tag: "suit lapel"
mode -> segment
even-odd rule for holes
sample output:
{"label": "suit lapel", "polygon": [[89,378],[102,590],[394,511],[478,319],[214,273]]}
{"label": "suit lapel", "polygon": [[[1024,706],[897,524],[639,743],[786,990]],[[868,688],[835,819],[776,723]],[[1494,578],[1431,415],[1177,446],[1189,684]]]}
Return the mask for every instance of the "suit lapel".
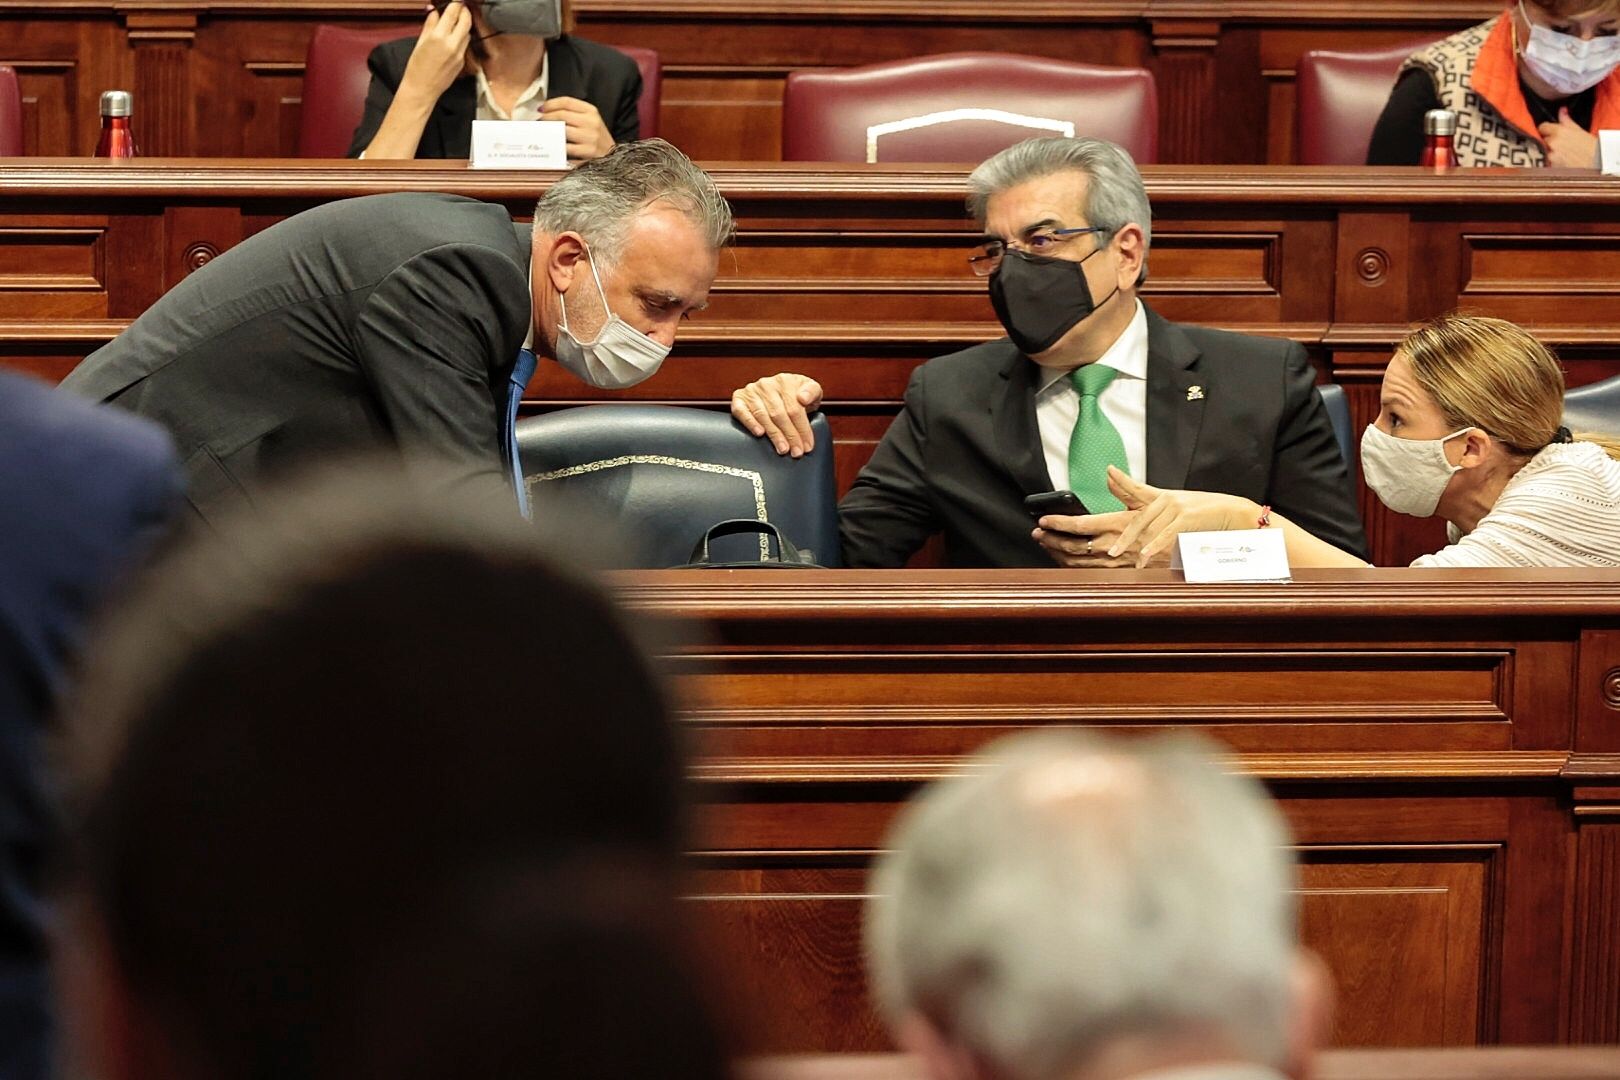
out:
{"label": "suit lapel", "polygon": [[1145,418],[1147,483],[1160,488],[1185,488],[1204,416],[1205,400],[1212,389],[1208,384],[1208,373],[1198,370],[1199,349],[1177,327],[1147,308],[1148,332],[1148,382]]}
{"label": "suit lapel", "polygon": [[441,97],[440,108],[436,111],[440,156],[447,158],[466,158],[470,156],[472,122],[476,116],[477,95],[476,80],[471,77],[458,78]]}
{"label": "suit lapel", "polygon": [[1046,467],[1036,416],[1033,376],[1037,366],[1015,350],[1014,354],[1002,373],[1004,388],[999,398],[991,402],[991,419],[999,459],[1027,495],[1052,490],[1051,478]]}
{"label": "suit lapel", "polygon": [[584,70],[579,52],[572,45],[568,38],[564,36],[547,44],[548,69],[547,78],[547,98],[562,97],[572,97],[585,99],[587,95],[587,74]]}

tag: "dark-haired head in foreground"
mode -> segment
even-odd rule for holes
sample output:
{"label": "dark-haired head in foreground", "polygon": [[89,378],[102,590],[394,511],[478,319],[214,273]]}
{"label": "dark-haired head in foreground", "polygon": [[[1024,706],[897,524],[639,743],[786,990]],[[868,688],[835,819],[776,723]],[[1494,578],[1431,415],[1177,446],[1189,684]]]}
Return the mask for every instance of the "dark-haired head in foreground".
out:
{"label": "dark-haired head in foreground", "polygon": [[[365,1071],[356,1038],[378,977],[446,903],[478,908],[486,899],[465,892],[480,880],[533,879],[584,861],[658,908],[671,908],[681,841],[682,762],[667,703],[647,658],[600,592],[550,559],[527,527],[444,499],[420,499],[399,475],[365,473],[309,487],[176,553],[105,627],[67,726],[77,842],[68,872],[79,915],[66,931],[70,997],[101,1080],[148,1076],[257,1078],[346,1077]],[[476,996],[484,985],[476,968],[423,991]]]}

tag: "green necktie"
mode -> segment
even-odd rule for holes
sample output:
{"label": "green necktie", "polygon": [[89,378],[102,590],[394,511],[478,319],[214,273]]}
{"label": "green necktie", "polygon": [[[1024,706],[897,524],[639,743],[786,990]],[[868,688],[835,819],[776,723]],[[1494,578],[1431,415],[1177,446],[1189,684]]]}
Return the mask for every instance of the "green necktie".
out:
{"label": "green necktie", "polygon": [[1079,416],[1069,442],[1068,463],[1070,487],[1092,514],[1123,510],[1125,505],[1109,491],[1107,485],[1107,466],[1112,465],[1129,474],[1128,461],[1122,439],[1118,431],[1099,406],[1098,396],[1117,375],[1117,370],[1094,362],[1076,369],[1069,375],[1080,396]]}

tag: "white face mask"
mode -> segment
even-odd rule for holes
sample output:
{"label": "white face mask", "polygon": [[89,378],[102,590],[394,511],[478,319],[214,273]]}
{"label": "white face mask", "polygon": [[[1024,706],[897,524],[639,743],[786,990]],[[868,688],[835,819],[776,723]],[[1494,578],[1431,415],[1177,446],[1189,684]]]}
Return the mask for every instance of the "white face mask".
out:
{"label": "white face mask", "polygon": [[1472,429],[1466,427],[1443,438],[1426,440],[1400,438],[1386,433],[1374,425],[1368,425],[1361,442],[1360,453],[1363,476],[1368,486],[1387,507],[1395,512],[1420,517],[1432,516],[1452,475],[1461,468],[1446,459],[1444,443]]}
{"label": "white face mask", "polygon": [[602,389],[622,389],[636,385],[653,375],[670,352],[670,348],[637,331],[611,311],[592,256],[587,253],[593,276],[608,318],[596,339],[589,343],[580,342],[569,330],[564,297],[559,294],[561,321],[556,348],[557,359],[562,366],[586,383]]}
{"label": "white face mask", "polygon": [[[1530,39],[1522,49],[1522,57],[1528,71],[1560,95],[1568,96],[1577,94],[1599,83],[1620,65],[1620,36],[1597,37],[1584,41],[1570,34],[1561,33],[1535,23],[1525,14],[1524,19],[1530,27]],[[1519,11],[1524,14],[1522,0]]]}

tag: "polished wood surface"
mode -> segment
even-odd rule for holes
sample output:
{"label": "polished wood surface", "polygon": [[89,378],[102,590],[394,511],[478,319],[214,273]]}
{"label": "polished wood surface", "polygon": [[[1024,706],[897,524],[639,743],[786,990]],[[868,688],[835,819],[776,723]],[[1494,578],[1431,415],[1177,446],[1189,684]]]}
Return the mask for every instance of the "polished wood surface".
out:
{"label": "polished wood surface", "polygon": [[[1590,173],[1541,170],[1463,170],[1445,177],[1418,170],[1163,166],[1144,170],[1155,216],[1146,300],[1170,319],[1292,338],[1306,344],[1324,377],[1345,385],[1358,430],[1376,414],[1376,388],[1391,348],[1412,322],[1458,308],[1522,321],[1559,349],[1572,385],[1620,373],[1620,185]],[[712,165],[738,214],[739,241],[723,258],[710,309],[683,327],[675,356],[655,378],[623,395],[596,393],[547,366],[531,388],[532,409],[617,397],[723,407],[735,387],[776,370],[803,370],[826,386],[842,486],[849,485],[897,410],[911,369],[928,357],[1001,336],[982,283],[965,271],[965,245],[974,231],[962,208],[967,169],[923,166]],[[58,380],[172,285],[245,237],[299,210],[334,199],[385,191],[448,191],[501,202],[527,218],[550,174],[473,171],[421,163],[145,160],[130,165],[69,160],[10,161],[0,174],[0,362]],[[1391,514],[1363,490],[1361,501],[1377,563],[1400,565],[1445,543],[1438,524]]]}
{"label": "polished wood surface", "polygon": [[1300,846],[1303,937],[1333,968],[1341,997],[1335,1044],[1391,1047],[1620,1041],[1620,572],[1312,571],[1291,585],[1186,586],[1167,572],[1031,572],[674,572],[616,575],[615,589],[637,619],[671,620],[697,636],[669,652],[704,791],[693,902],[758,1053],[858,1052],[888,1045],[867,1002],[859,957],[866,868],[894,812],[919,783],[954,772],[964,754],[1005,733],[1054,723],[1127,731],[1197,727],[1227,744],[1233,766],[1263,777],[1281,801]]}
{"label": "polished wood surface", "polygon": [[[1328,1050],[1314,1061],[1313,1080],[1617,1080],[1620,1076],[1620,1047],[1586,1048],[1556,1047],[1514,1048],[1491,1047],[1412,1050]],[[920,1059],[901,1054],[789,1055],[744,1061],[739,1068],[741,1080],[927,1080]]]}
{"label": "polished wood surface", "polygon": [[[1309,48],[1373,48],[1442,35],[1487,19],[1503,5],[1485,0],[1343,0],[1307,6],[1282,0],[1045,0],[1009,6],[978,0],[769,0],[579,0],[579,33],[600,41],[658,49],[664,65],[662,132],[695,157],[716,160],[776,160],[780,153],[781,100],[786,73],[962,50],[993,50],[1150,69],[1159,88],[1161,156],[1165,162],[1282,163],[1292,160],[1295,66]],[[294,154],[302,108],[303,64],[311,29],[322,22],[361,27],[408,26],[421,20],[419,0],[61,0],[42,4],[0,0],[0,62],[17,66],[25,96],[26,148],[32,155],[89,154],[94,147],[99,93],[114,87],[135,92],[137,132],[148,154],[276,157]]]}

